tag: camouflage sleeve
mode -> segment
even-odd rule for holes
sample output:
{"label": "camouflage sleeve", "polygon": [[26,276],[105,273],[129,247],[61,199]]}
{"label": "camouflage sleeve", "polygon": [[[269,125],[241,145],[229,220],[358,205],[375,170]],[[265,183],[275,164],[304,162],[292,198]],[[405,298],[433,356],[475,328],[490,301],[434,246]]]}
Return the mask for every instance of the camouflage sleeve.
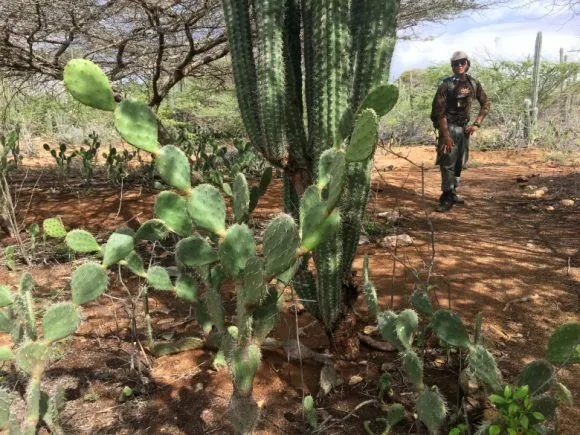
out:
{"label": "camouflage sleeve", "polygon": [[448,137],[449,133],[446,119],[445,114],[446,101],[447,91],[446,93],[447,86],[443,82],[439,87],[436,93],[432,103],[431,119],[435,127],[439,128],[441,137]]}
{"label": "camouflage sleeve", "polygon": [[476,120],[477,123],[481,124],[489,112],[490,106],[490,101],[482,87],[480,82],[478,80],[477,82],[476,97],[481,106],[478,114]]}

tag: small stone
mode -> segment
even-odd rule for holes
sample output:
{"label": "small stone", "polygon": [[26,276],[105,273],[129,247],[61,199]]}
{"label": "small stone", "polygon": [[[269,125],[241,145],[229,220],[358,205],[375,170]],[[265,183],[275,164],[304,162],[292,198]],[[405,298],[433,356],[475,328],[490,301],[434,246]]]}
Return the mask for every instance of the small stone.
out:
{"label": "small stone", "polygon": [[562,201],[561,199],[561,204],[565,207],[570,207],[574,206],[575,202],[574,200],[570,199],[563,199]]}
{"label": "small stone", "polygon": [[549,206],[545,209],[548,211],[553,211],[556,209],[552,206]]}
{"label": "small stone", "polygon": [[397,209],[393,211],[387,211],[379,213],[378,216],[379,217],[386,220],[394,223],[398,221],[400,218],[400,213]]}
{"label": "small stone", "polygon": [[413,239],[409,235],[405,234],[400,234],[398,235],[394,235],[385,237],[382,241],[382,245],[387,248],[403,247],[413,245]]}
{"label": "small stone", "polygon": [[210,426],[214,425],[217,422],[215,413],[212,409],[206,408],[201,413],[200,417],[202,421],[203,421],[205,425]]}
{"label": "small stone", "polygon": [[361,235],[358,242],[358,245],[365,245],[369,243],[370,241],[368,237],[364,235]]}
{"label": "small stone", "polygon": [[397,370],[397,364],[390,362],[386,362],[381,365],[381,371],[384,372],[389,372]]}
{"label": "small stone", "polygon": [[537,198],[539,198],[543,197],[546,192],[547,191],[543,189],[539,189],[535,191],[533,196]]}
{"label": "small stone", "polygon": [[204,388],[202,383],[196,383],[194,387],[194,393],[201,392],[199,391],[203,391]]}
{"label": "small stone", "polygon": [[539,188],[537,187],[539,186],[533,185],[528,185],[524,188],[527,190],[533,191]]}
{"label": "small stone", "polygon": [[367,362],[369,361],[363,360],[358,363],[360,365],[365,366],[369,363]]}
{"label": "small stone", "polygon": [[366,335],[371,335],[375,333],[378,329],[379,328],[375,325],[368,325],[363,328],[363,333]]}
{"label": "small stone", "polygon": [[354,375],[349,379],[348,384],[352,386],[360,383],[364,380],[363,379],[362,377],[358,375]]}

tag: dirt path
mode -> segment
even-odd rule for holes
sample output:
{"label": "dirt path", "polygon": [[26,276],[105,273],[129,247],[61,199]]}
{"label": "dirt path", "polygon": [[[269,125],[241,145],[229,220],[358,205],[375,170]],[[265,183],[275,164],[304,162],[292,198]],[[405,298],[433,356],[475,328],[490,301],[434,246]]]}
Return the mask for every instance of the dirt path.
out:
{"label": "dirt path", "polygon": [[[472,167],[463,174],[461,192],[468,203],[442,215],[432,212],[439,194],[439,176],[430,146],[396,149],[416,163],[425,162],[425,203],[421,193],[421,171],[402,159],[389,155],[378,155],[368,211],[370,221],[381,222],[380,212],[398,210],[401,216],[396,232],[411,235],[414,245],[397,249],[396,255],[402,261],[393,263],[392,252],[374,241],[360,246],[355,266],[360,281],[363,253],[370,253],[371,276],[379,292],[381,307],[388,308],[393,299],[395,311],[409,306],[405,298],[413,291],[412,270],[424,280],[431,256],[431,234],[424,210],[433,225],[435,241],[435,261],[430,278],[441,306],[458,311],[471,331],[476,312],[484,311],[484,332],[506,380],[513,381],[522,365],[544,355],[548,338],[557,325],[579,318],[580,271],[580,172],[572,166],[553,166],[544,161],[540,152],[498,153],[472,153]],[[86,317],[78,336],[64,347],[62,356],[49,375],[50,382],[67,384],[69,401],[63,416],[65,427],[74,433],[228,433],[222,417],[231,388],[227,373],[211,370],[211,352],[197,350],[157,359],[152,370],[137,378],[127,372],[132,349],[128,341],[126,313],[122,303],[104,298],[83,310]],[[103,235],[124,223],[133,227],[151,217],[154,192],[126,189],[120,210],[118,189],[98,186],[89,190],[76,190],[66,194],[38,186],[28,209],[27,222],[35,222],[59,214],[68,228],[84,228]],[[265,352],[254,393],[264,408],[263,433],[297,432],[301,424],[302,375],[307,390],[316,392],[320,367],[306,362],[301,373],[296,363],[289,364],[281,353]],[[364,348],[360,362],[338,364],[339,374],[347,381],[355,374],[365,378],[360,384],[342,386],[318,404],[320,415],[341,417],[374,394],[382,363],[396,363],[396,356]],[[154,328],[158,336],[171,332],[175,337],[200,333],[196,322],[182,323],[190,309],[164,294],[152,297]],[[66,294],[71,265],[51,263],[32,268],[39,296]],[[274,181],[257,209],[258,221],[277,213],[281,206],[281,182]],[[362,433],[362,420],[377,416],[374,407],[336,427],[328,433]],[[560,434],[577,434],[580,412],[578,406],[560,413]],[[580,401],[580,368],[560,370],[559,377]],[[294,314],[286,313],[274,334],[282,338],[295,336]],[[120,389],[127,383],[136,388],[139,397],[122,405],[116,402]],[[325,339],[317,325],[303,338],[310,346],[325,346]],[[429,383],[455,384],[455,377],[433,371]],[[522,195],[533,192],[526,185],[548,188],[543,197],[533,200]],[[24,267],[15,273],[0,272],[0,282],[16,283]],[[360,328],[365,327],[366,309],[360,300],[357,308],[361,315]],[[534,295],[530,300],[505,307],[511,299]],[[307,313],[298,316],[301,327],[311,321]],[[574,199],[575,205],[566,208],[560,200]],[[517,176],[528,176],[528,183],[517,183]],[[112,293],[122,296],[120,285]],[[129,280],[129,287],[138,285],[135,280]]]}

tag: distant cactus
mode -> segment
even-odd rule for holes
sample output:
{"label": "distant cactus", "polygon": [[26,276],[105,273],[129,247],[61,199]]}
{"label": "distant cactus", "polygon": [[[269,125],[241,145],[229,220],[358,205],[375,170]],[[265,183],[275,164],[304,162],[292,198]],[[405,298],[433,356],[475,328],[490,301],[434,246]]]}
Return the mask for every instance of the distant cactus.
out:
{"label": "distant cactus", "polygon": [[530,127],[528,132],[529,138],[533,139],[536,133],[538,116],[538,101],[539,83],[541,60],[542,32],[538,32],[537,35],[535,45],[534,58],[532,82],[531,104],[530,111]]}
{"label": "distant cactus", "polygon": [[68,337],[75,332],[81,321],[80,312],[72,302],[62,302],[49,306],[44,313],[41,332],[37,330],[32,294],[34,285],[31,276],[27,272],[21,279],[18,292],[13,293],[8,286],[0,286],[0,331],[10,333],[13,346],[0,346],[0,361],[14,361],[16,366],[29,378],[25,396],[26,409],[23,421],[19,424],[14,416],[10,415],[9,405],[12,400],[11,394],[6,390],[0,388],[0,429],[8,429],[8,433],[20,433],[34,435],[40,418],[48,425],[52,432],[63,433],[58,420],[58,415],[64,404],[64,390],[58,389],[52,397],[41,389],[42,377],[49,363],[51,344]]}

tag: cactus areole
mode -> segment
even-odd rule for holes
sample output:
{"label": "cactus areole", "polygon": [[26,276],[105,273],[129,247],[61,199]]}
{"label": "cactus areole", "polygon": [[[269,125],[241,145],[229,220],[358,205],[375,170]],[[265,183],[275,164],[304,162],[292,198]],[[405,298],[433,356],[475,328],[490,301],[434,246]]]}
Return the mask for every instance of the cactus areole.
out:
{"label": "cactus areole", "polygon": [[[398,88],[387,84],[391,59],[396,39],[396,19],[399,3],[395,0],[263,0],[256,2],[245,0],[222,0],[231,50],[232,64],[240,112],[252,144],[272,164],[283,170],[285,210],[301,223],[301,230],[317,227],[326,219],[326,233],[324,239],[312,253],[315,268],[308,268],[308,261],[303,261],[293,280],[293,286],[303,300],[311,301],[304,304],[324,325],[339,354],[353,357],[359,350],[353,327],[352,305],[358,296],[358,289],[351,283],[351,268],[357,247],[370,184],[372,160],[378,139],[378,118],[391,110],[398,98]],[[322,207],[311,204],[313,195],[303,195],[309,185],[315,185],[320,192],[320,201],[337,202],[340,218],[327,219]],[[343,172],[324,171],[337,157],[326,155],[329,149],[345,155]],[[321,234],[308,233],[308,243]],[[332,178],[341,178],[345,181],[333,184]],[[318,218],[317,222],[301,222]]]}

